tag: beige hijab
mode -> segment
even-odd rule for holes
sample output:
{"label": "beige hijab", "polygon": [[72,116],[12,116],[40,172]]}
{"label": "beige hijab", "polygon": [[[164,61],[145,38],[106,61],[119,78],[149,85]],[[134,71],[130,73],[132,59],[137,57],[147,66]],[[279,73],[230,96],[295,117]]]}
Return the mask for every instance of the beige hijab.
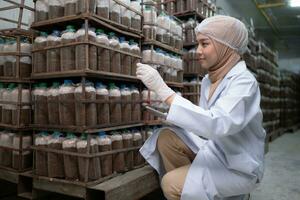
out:
{"label": "beige hijab", "polygon": [[210,68],[208,72],[212,85],[211,85],[209,93],[209,100],[213,94],[221,81],[225,76],[235,65],[241,58],[240,56],[246,51],[248,42],[248,33],[247,29],[243,23],[239,20],[235,18],[228,16],[221,15],[217,15],[204,19],[201,23],[196,26],[195,31],[196,34],[200,33],[207,36],[212,40],[218,55],[218,60],[215,65]]}
{"label": "beige hijab", "polygon": [[211,83],[212,83],[209,91],[209,95],[208,100],[211,98],[215,91],[218,86],[225,76],[235,65],[241,58],[239,54],[236,51],[229,47],[223,44],[212,39],[213,44],[216,50],[218,59],[215,65],[209,68],[208,72]]}

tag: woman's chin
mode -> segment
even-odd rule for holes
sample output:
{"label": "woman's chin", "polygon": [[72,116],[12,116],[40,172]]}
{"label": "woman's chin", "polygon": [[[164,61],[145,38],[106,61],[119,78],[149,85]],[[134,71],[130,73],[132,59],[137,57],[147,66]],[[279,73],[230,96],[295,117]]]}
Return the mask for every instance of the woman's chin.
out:
{"label": "woman's chin", "polygon": [[209,66],[205,65],[204,63],[200,63],[200,67],[205,70],[208,70]]}

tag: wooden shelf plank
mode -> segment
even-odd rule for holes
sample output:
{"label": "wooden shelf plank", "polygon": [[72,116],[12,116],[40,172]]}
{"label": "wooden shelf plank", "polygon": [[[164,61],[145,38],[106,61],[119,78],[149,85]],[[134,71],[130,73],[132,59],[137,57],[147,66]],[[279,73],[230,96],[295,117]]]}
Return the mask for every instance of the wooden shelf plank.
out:
{"label": "wooden shelf plank", "polygon": [[47,73],[49,72],[43,73],[32,73],[31,77],[33,80],[44,79],[55,79],[59,78],[78,77],[91,77],[100,78],[108,80],[120,80],[134,82],[140,82],[140,81],[137,77],[133,76],[120,74],[111,72],[98,71],[88,70],[70,70],[72,71],[55,72]]}
{"label": "wooden shelf plank", "polygon": [[142,44],[143,45],[153,45],[161,48],[168,51],[175,53],[179,55],[183,55],[183,52],[180,50],[174,48],[168,45],[162,43],[156,40],[144,40]]}
{"label": "wooden shelf plank", "polygon": [[186,19],[194,17],[195,19],[195,17],[199,20],[201,21],[206,18],[206,17],[201,14],[195,10],[193,11],[191,11],[187,10],[187,11],[176,13],[174,13],[174,16],[178,17],[180,19]]}

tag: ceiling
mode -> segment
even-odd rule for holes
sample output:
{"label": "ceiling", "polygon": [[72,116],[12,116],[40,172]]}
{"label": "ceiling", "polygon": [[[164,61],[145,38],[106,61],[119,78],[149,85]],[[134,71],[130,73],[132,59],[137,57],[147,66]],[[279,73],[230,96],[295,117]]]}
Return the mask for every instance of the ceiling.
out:
{"label": "ceiling", "polygon": [[221,13],[229,14],[241,18],[249,24],[252,18],[255,29],[256,36],[261,39],[265,40],[273,49],[277,49],[279,52],[279,56],[283,58],[293,58],[300,57],[300,7],[291,8],[288,5],[289,0],[217,0],[217,6],[222,7]]}

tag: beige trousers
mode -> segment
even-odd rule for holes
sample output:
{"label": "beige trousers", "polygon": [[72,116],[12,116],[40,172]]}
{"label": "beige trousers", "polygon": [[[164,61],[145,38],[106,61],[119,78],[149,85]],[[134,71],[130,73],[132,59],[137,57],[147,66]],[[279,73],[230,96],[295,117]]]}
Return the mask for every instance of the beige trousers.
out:
{"label": "beige trousers", "polygon": [[161,156],[165,169],[167,173],[163,176],[161,185],[163,192],[165,196],[168,200],[180,200],[180,198],[186,177],[190,166],[196,155],[196,154],[192,152],[187,145],[183,143],[183,142],[175,133],[168,129],[163,129],[158,137],[157,146],[158,150]]}

